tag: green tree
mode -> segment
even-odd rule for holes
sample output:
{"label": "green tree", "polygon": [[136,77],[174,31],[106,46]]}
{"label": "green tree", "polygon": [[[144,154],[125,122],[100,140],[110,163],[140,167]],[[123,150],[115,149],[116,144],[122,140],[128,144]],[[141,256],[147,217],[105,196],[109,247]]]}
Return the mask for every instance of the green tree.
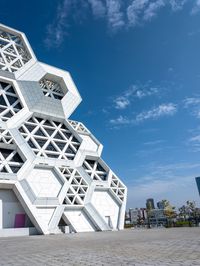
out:
{"label": "green tree", "polygon": [[162,202],[164,209],[164,214],[166,217],[168,222],[168,226],[171,226],[172,224],[172,220],[176,218],[177,214],[176,215],[175,207],[171,205],[169,201],[165,199],[164,199],[160,202]]}

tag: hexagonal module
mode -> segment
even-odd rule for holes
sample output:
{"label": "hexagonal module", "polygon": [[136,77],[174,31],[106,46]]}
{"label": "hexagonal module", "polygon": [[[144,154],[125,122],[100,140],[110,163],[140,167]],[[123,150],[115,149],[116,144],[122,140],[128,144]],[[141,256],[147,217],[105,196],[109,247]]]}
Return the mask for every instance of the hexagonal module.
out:
{"label": "hexagonal module", "polygon": [[0,69],[10,72],[15,72],[20,69],[24,66],[35,57],[29,44],[24,34],[20,32],[0,24]]}
{"label": "hexagonal module", "polygon": [[5,121],[6,121],[20,111],[23,107],[19,97],[17,94],[15,89],[13,85],[5,81],[0,81],[0,120]]}
{"label": "hexagonal module", "polygon": [[56,121],[56,119],[52,119],[50,120],[41,118],[36,116],[33,116],[27,120],[29,121],[24,122],[19,129],[19,131],[26,140],[28,144],[35,154],[40,157],[50,158],[54,158],[68,160],[73,160],[80,146],[80,142],[73,133],[69,129],[65,123]]}
{"label": "hexagonal module", "polygon": [[59,176],[53,168],[45,168],[37,166],[35,168],[31,170],[26,180],[27,180],[28,183],[33,192],[37,198],[50,197],[58,197],[58,195],[62,187],[63,183]]}
{"label": "hexagonal module", "polygon": [[41,113],[62,118],[68,118],[73,112],[80,103],[82,99],[69,73],[69,72],[48,65],[40,62],[37,62],[21,75],[17,81],[25,100],[28,107],[30,111],[35,112]]}

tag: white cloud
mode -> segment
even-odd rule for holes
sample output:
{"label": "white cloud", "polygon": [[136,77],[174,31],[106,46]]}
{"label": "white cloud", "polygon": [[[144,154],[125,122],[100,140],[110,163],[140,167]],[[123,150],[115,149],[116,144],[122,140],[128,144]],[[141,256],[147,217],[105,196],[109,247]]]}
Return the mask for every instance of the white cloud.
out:
{"label": "white cloud", "polygon": [[125,97],[123,96],[119,96],[121,97],[116,97],[118,98],[114,99],[115,107],[117,109],[124,109],[128,106],[130,105],[130,101]]}
{"label": "white cloud", "polygon": [[124,15],[122,11],[121,10],[121,0],[106,0],[107,14],[108,23],[110,27],[114,30],[116,30],[124,26],[125,24],[124,19]]}
{"label": "white cloud", "polygon": [[117,109],[124,109],[128,107],[131,103],[133,101],[136,99],[141,99],[145,97],[147,97],[158,94],[159,93],[159,89],[155,87],[150,87],[146,85],[142,86],[132,85],[129,89],[124,91],[121,95],[113,99],[114,107]]}
{"label": "white cloud", "polygon": [[200,144],[200,135],[196,135],[198,136],[195,136],[191,138],[190,139],[191,142],[199,142]]}
{"label": "white cloud", "polygon": [[173,11],[177,11],[182,9],[183,7],[189,0],[169,0],[169,4],[170,4]]}
{"label": "white cloud", "polygon": [[98,18],[103,17],[105,16],[106,12],[106,8],[104,4],[101,0],[88,0],[88,2],[91,6],[94,17]]}
{"label": "white cloud", "polygon": [[169,104],[163,104],[159,105],[159,106],[147,111],[142,112],[136,116],[136,120],[137,122],[141,122],[145,120],[152,119],[157,119],[163,116],[170,116],[174,115],[177,111],[177,107],[176,105],[172,103],[167,103]]}
{"label": "white cloud", "polygon": [[193,97],[189,97],[189,98],[184,99],[183,103],[184,102],[185,109],[186,108],[192,105],[196,105],[200,104],[200,98],[196,97],[197,98]]}
{"label": "white cloud", "polygon": [[[45,42],[47,46],[52,47],[56,46],[57,47],[61,45],[63,41],[67,34],[72,22],[76,23],[80,23],[81,19],[86,17],[88,14],[92,15],[95,19],[103,19],[107,21],[108,26],[110,30],[115,32],[120,29],[125,28],[125,29],[146,23],[156,16],[161,8],[170,7],[172,11],[177,11],[182,9],[189,0],[132,0],[128,1],[118,0],[61,0],[63,1],[58,1],[58,3],[55,14],[55,16],[47,27],[47,32]],[[195,14],[200,11],[200,0],[194,0],[194,4],[191,13]],[[88,12],[88,8],[91,12],[91,14]]]}
{"label": "white cloud", "polygon": [[150,96],[157,94],[158,94],[159,91],[158,88],[154,87],[149,87],[151,88],[143,89],[137,89],[135,92],[135,97],[139,98],[140,99],[145,97]]}
{"label": "white cloud", "polygon": [[200,135],[195,135],[197,136],[194,136],[190,138],[188,143],[190,148],[192,147],[192,151],[195,152],[199,152],[200,150]]}
{"label": "white cloud", "polygon": [[47,27],[47,35],[45,40],[45,44],[49,47],[51,47],[56,46],[56,47],[60,46],[64,39],[64,38],[67,34],[67,30],[69,26],[68,22],[67,21],[68,14],[70,13],[71,5],[71,1],[65,0],[63,2],[58,4],[56,12],[56,15],[54,19]]}
{"label": "white cloud", "polygon": [[200,0],[196,0],[195,3],[195,4],[192,9],[191,12],[192,15],[197,14],[200,10]]}
{"label": "white cloud", "polygon": [[149,3],[149,5],[144,11],[144,20],[150,20],[157,15],[157,13],[159,10],[160,9],[165,6],[165,4],[164,0],[159,0]]}
{"label": "white cloud", "polygon": [[193,115],[197,117],[195,118],[200,118],[200,98],[198,97],[191,97],[184,99],[183,103],[185,108],[186,108],[190,109]]}
{"label": "white cloud", "polygon": [[121,115],[119,117],[115,119],[111,119],[110,122],[112,125],[126,125],[132,123],[132,121],[125,117]]}
{"label": "white cloud", "polygon": [[148,146],[152,146],[160,144],[166,141],[162,140],[154,140],[152,141],[144,142],[143,144]]}
{"label": "white cloud", "polygon": [[118,117],[114,119],[110,119],[110,124],[115,125],[136,125],[140,122],[142,122],[146,120],[153,119],[153,120],[166,116],[170,116],[174,115],[177,111],[177,107],[176,105],[172,103],[167,103],[169,104],[162,104],[157,107],[153,108],[150,110],[139,113],[135,118],[129,118],[121,115]]}
{"label": "white cloud", "polygon": [[128,22],[130,26],[136,26],[140,18],[139,17],[142,12],[149,2],[149,0],[134,0],[127,8],[127,14]]}

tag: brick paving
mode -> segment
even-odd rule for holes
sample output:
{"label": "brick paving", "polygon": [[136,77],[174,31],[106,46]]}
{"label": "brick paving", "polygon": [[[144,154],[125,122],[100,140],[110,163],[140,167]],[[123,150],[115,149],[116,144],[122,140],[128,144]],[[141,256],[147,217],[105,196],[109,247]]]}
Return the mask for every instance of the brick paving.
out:
{"label": "brick paving", "polygon": [[0,238],[0,265],[33,266],[49,266],[72,265],[78,266],[83,265],[110,265],[161,266],[191,266],[200,265],[200,228],[174,228],[170,229],[156,229],[126,230],[118,232],[108,232],[84,233],[65,235],[35,236],[8,238]]}

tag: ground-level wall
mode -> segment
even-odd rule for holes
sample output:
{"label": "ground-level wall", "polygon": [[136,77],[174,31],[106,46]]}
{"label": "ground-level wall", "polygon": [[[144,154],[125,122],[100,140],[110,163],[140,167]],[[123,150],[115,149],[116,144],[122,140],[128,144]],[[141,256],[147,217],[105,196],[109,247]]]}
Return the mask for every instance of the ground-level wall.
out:
{"label": "ground-level wall", "polygon": [[107,191],[95,191],[93,194],[92,199],[92,203],[93,205],[106,222],[112,229],[118,229],[118,224],[119,210],[119,206],[116,202]]}
{"label": "ground-level wall", "polygon": [[21,204],[18,200],[15,194],[12,190],[8,189],[0,189],[0,229],[7,228],[14,228],[19,227],[16,225],[20,225],[20,218],[23,226],[23,221],[22,221],[24,218],[24,226],[21,227],[33,227],[33,226],[30,220],[26,214]]}

